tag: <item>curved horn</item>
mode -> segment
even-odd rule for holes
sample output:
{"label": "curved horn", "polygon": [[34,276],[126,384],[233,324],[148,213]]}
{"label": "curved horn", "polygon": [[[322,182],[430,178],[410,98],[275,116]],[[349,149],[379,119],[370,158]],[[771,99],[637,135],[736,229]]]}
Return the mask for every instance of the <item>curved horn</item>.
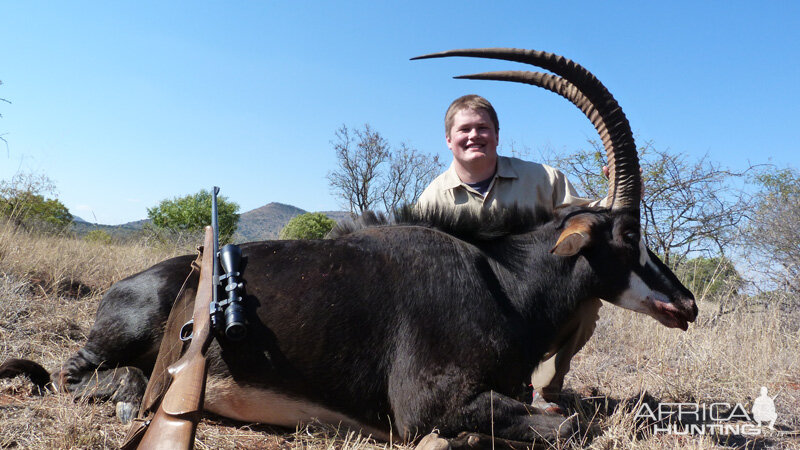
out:
{"label": "curved horn", "polygon": [[454,56],[466,56],[505,60],[530,64],[552,71],[556,76],[534,72],[518,72],[514,71],[496,72],[466,76],[456,78],[488,79],[526,83],[542,87],[565,97],[582,110],[592,122],[599,133],[606,151],[609,170],[609,200],[611,208],[630,210],[638,217],[641,190],[641,180],[635,142],[628,121],[619,105],[611,94],[594,75],[578,64],[564,57],[546,52],[531,50],[497,48],[499,49],[474,49],[454,50],[412,58],[413,60]]}

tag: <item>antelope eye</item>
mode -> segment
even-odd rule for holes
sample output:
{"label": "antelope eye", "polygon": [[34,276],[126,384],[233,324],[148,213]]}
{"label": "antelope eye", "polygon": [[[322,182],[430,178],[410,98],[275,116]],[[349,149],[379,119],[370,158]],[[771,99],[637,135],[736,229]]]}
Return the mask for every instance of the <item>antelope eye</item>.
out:
{"label": "antelope eye", "polygon": [[630,243],[638,244],[639,240],[639,233],[635,231],[628,231],[623,234],[624,239]]}

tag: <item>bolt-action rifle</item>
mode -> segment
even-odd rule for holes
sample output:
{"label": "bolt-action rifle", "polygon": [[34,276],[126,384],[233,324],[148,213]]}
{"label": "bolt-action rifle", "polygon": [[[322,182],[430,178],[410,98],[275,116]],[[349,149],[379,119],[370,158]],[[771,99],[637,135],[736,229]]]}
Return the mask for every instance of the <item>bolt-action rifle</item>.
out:
{"label": "bolt-action rifle", "polygon": [[[217,200],[219,188],[214,186],[212,196],[212,226],[205,229],[204,243],[201,251],[199,280],[191,319],[183,325],[179,332],[180,341],[190,341],[179,360],[175,341],[169,342],[167,333],[173,333],[182,321],[189,301],[182,288],[167,322],[167,329],[157,358],[156,367],[148,385],[138,417],[134,421],[123,445],[122,449],[193,449],[196,426],[201,418],[207,372],[207,350],[215,334],[229,341],[239,341],[247,335],[246,320],[241,295],[244,284],[241,280],[242,253],[240,247],[230,244],[219,250]],[[222,280],[228,281],[225,290],[227,298],[220,301],[218,294]],[[192,271],[184,285],[191,282],[198,268],[195,260]],[[226,273],[220,276],[220,262]],[[155,372],[159,368],[166,368],[167,377],[163,371]]]}
{"label": "bolt-action rifle", "polygon": [[213,337],[210,311],[215,292],[217,288],[215,283],[218,276],[216,252],[217,242],[217,221],[216,198],[219,188],[214,186],[212,205],[212,226],[205,229],[199,282],[194,304],[192,320],[185,324],[180,333],[182,340],[191,340],[183,356],[168,368],[172,381],[138,445],[138,449],[193,449],[196,428],[202,414],[207,371],[207,351]]}

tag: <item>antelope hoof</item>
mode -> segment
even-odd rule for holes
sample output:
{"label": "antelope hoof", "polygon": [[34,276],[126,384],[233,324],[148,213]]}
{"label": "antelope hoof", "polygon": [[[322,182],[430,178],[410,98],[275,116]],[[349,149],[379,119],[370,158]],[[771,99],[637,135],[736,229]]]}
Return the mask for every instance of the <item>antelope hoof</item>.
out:
{"label": "antelope hoof", "polygon": [[438,433],[432,432],[421,439],[415,448],[415,450],[449,450],[451,447],[447,440],[439,437]]}
{"label": "antelope hoof", "polygon": [[116,402],[116,415],[119,420],[124,424],[128,424],[135,418],[138,413],[138,406],[131,402]]}

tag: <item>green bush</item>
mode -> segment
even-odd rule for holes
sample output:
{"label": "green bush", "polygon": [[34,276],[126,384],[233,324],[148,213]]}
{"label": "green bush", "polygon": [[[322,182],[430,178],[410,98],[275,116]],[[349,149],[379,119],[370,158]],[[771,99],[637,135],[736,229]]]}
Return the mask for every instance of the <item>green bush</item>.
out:
{"label": "green bush", "polygon": [[[155,228],[175,232],[201,233],[204,227],[211,224],[211,212],[212,194],[206,190],[201,190],[200,192],[171,200],[164,200],[156,207],[148,208],[147,213]],[[231,202],[224,196],[217,196],[218,206],[219,240],[223,244],[230,241],[236,229],[239,218],[238,209],[238,204]]]}
{"label": "green bush", "polygon": [[21,173],[16,175],[9,181],[0,182],[0,216],[8,220],[13,224],[29,230],[52,232],[61,232],[67,229],[74,218],[65,205],[55,198],[46,198],[44,194],[54,194],[55,188],[51,180],[45,176]]}
{"label": "green bush", "polygon": [[736,294],[743,284],[743,280],[731,261],[725,257],[697,257],[685,261],[676,268],[676,273],[688,288],[698,297]]}
{"label": "green bush", "polygon": [[322,213],[306,213],[297,216],[291,219],[284,228],[279,232],[279,239],[321,239],[332,229],[336,222]]}
{"label": "green bush", "polygon": [[107,245],[112,243],[113,239],[111,235],[107,232],[103,230],[99,229],[95,229],[88,232],[84,239],[88,242],[90,242]]}

